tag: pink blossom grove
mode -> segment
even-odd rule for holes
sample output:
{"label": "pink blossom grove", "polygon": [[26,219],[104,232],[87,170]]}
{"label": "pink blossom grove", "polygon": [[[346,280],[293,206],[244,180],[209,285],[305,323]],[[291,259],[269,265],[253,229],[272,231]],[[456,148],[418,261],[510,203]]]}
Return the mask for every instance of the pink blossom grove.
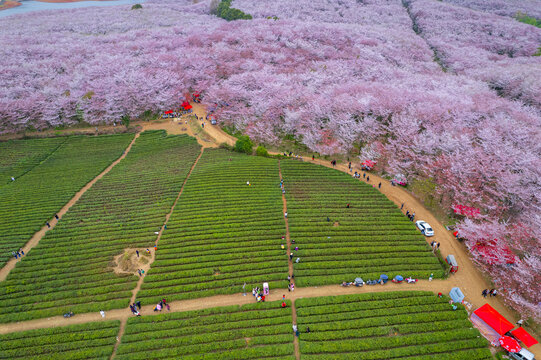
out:
{"label": "pink blossom grove", "polygon": [[177,106],[187,91],[201,91],[205,105],[222,104],[216,114],[220,124],[234,125],[260,143],[278,143],[286,133],[294,136],[313,151],[323,154],[349,153],[360,146],[359,161],[367,155],[379,161],[377,170],[390,174],[403,174],[411,181],[427,181],[434,185],[434,196],[449,214],[456,203],[480,209],[480,216],[459,218],[458,229],[470,248],[497,239],[496,254],[505,246],[517,255],[516,264],[488,263],[472,249],[472,259],[489,273],[512,307],[524,314],[541,320],[539,305],[541,301],[541,155],[541,57],[534,56],[541,43],[541,29],[518,22],[511,15],[518,10],[537,17],[535,1],[425,0],[334,0],[264,1],[234,0],[232,5],[253,16],[253,20],[225,21],[209,13],[210,1],[150,1],[134,12],[127,5],[41,12],[0,18],[0,53],[3,65],[0,74],[0,133],[7,133],[30,128],[42,129],[85,122],[91,124],[111,123],[126,115],[135,119],[146,111],[155,112]]}

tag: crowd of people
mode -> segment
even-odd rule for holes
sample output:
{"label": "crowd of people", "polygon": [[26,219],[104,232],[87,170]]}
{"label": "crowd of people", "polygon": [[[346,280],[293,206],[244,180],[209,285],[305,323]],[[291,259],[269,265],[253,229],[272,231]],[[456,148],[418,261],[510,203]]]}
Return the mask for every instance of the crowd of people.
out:
{"label": "crowd of people", "polygon": [[20,248],[20,249],[16,251],[12,251],[12,254],[16,260],[17,259],[20,258],[25,255],[25,254],[22,248]]}
{"label": "crowd of people", "polygon": [[485,299],[486,298],[488,294],[489,297],[496,297],[497,295],[497,290],[495,289],[485,289],[482,291],[482,295]]}

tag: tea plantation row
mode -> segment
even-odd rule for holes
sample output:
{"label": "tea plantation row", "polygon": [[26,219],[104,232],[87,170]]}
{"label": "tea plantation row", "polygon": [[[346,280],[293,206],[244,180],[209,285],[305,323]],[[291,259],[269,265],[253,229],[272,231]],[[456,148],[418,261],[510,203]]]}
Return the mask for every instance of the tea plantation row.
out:
{"label": "tea plantation row", "polygon": [[[300,332],[300,349],[303,359],[334,360],[343,359],[395,359],[404,358],[418,360],[422,359],[469,360],[493,359],[487,347],[488,343],[472,325],[465,310],[461,305],[454,311],[446,298],[441,299],[430,292],[411,292],[400,292],[370,293],[342,296],[301,299],[296,300],[297,322]],[[306,333],[306,328],[310,328],[310,333]]]}
{"label": "tea plantation row", "polygon": [[438,260],[432,253],[424,238],[413,225],[390,200],[367,184],[341,172],[312,164],[295,161],[281,161],[281,168],[285,182],[290,234],[299,248],[297,256],[302,259],[294,266],[297,286],[308,286],[339,283],[343,281],[351,281],[360,276],[366,279],[377,279],[383,272],[390,277],[397,275],[428,278],[432,272],[437,277],[443,277],[444,271]]}
{"label": "tea plantation row", "polygon": [[6,280],[0,283],[0,322],[16,321],[62,314],[71,310],[78,313],[127,307],[133,289],[138,278],[133,274],[117,275],[110,266],[114,256],[121,254],[125,248],[132,247],[147,248],[152,246],[156,238],[154,232],[160,229],[190,169],[200,152],[200,148],[195,139],[187,136],[166,136],[164,131],[143,133],[136,141],[126,158],[89,189],[61,220],[59,224],[42,238],[40,242],[11,272]]}
{"label": "tea plantation row", "polygon": [[[27,146],[17,143],[12,155],[23,163],[22,157],[26,147],[29,152],[29,165],[24,168],[30,171],[8,184],[0,187],[0,248],[0,267],[11,257],[11,253],[21,247],[50,219],[86,184],[95,177],[121,155],[133,138],[133,134],[123,134],[92,137],[84,136],[77,136],[52,140],[43,150],[35,150],[37,140],[23,141]],[[33,167],[36,162],[43,159],[46,155],[50,155],[44,161]],[[2,147],[8,146],[2,143]]]}
{"label": "tea plantation row", "polygon": [[155,302],[165,295],[170,300],[174,300],[240,292],[245,282],[248,291],[253,287],[267,281],[272,288],[287,286],[288,265],[286,252],[280,248],[281,238],[285,233],[285,224],[282,213],[283,207],[279,185],[280,179],[276,160],[233,153],[223,150],[205,150],[189,179],[161,238],[155,261],[138,294],[138,299]]}

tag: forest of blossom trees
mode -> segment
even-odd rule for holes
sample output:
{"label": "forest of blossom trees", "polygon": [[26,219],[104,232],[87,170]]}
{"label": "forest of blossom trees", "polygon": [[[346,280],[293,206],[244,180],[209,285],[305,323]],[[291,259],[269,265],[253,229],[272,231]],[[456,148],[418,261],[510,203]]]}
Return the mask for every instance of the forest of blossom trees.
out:
{"label": "forest of blossom trees", "polygon": [[[376,158],[381,171],[405,174],[409,180],[427,183],[434,187],[433,195],[447,210],[458,204],[481,209],[480,217],[458,219],[459,234],[466,239],[474,260],[490,274],[508,302],[524,314],[541,318],[537,307],[541,302],[541,190],[541,124],[540,57],[533,56],[541,41],[541,29],[513,20],[513,9],[528,12],[534,8],[525,1],[501,1],[501,10],[486,9],[483,1],[371,0],[278,0],[268,1],[234,0],[231,5],[253,16],[253,20],[226,21],[210,14],[208,0],[194,4],[189,0],[151,0],[136,12],[125,6],[55,11],[14,16],[0,20],[0,55],[4,61],[0,77],[0,132],[10,132],[32,127],[40,129],[84,121],[91,124],[117,122],[124,114],[135,118],[146,112],[156,112],[176,106],[187,91],[202,91],[206,105],[223,104],[216,115],[222,124],[232,124],[259,142],[273,143],[289,134],[321,154],[345,153],[360,147],[360,158]],[[511,248],[519,261],[511,268],[502,261],[489,264],[475,248],[481,244],[489,245],[501,260],[505,255],[502,249]]]}

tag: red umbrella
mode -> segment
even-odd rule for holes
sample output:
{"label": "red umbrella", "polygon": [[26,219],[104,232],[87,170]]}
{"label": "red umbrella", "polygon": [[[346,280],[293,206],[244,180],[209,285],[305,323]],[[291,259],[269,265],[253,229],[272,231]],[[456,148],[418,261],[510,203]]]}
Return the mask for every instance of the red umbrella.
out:
{"label": "red umbrella", "polygon": [[189,102],[185,101],[180,105],[183,107],[185,107],[189,105]]}
{"label": "red umbrella", "polygon": [[184,106],[184,109],[187,110],[192,109],[192,106],[188,104],[189,105]]}
{"label": "red umbrella", "polygon": [[165,114],[169,114],[173,113],[173,110],[168,110],[170,111],[166,111]]}
{"label": "red umbrella", "polygon": [[521,347],[520,346],[516,340],[508,336],[504,336],[499,339],[499,341],[502,347],[510,352],[511,352],[515,353],[520,351]]}

